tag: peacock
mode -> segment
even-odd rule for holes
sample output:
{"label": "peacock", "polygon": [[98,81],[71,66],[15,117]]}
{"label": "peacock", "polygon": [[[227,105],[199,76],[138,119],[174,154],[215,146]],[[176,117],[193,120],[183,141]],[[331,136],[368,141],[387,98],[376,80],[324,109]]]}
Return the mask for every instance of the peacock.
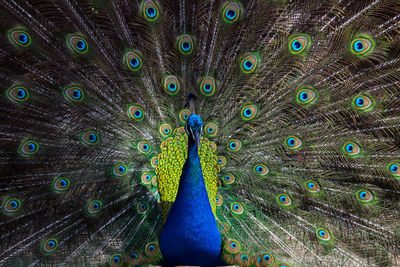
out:
{"label": "peacock", "polygon": [[271,266],[400,266],[400,2],[396,0],[306,0],[0,0],[0,19],[0,126],[0,266]]}

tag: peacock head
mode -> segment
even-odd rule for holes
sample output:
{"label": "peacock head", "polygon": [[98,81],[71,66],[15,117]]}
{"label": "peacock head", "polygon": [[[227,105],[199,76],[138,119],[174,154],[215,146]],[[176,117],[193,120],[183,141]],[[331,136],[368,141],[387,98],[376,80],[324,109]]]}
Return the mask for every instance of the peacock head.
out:
{"label": "peacock head", "polygon": [[202,120],[200,116],[195,114],[191,114],[193,115],[190,115],[185,126],[186,133],[188,134],[189,139],[193,142],[194,142],[199,146],[200,143],[203,126],[203,124]]}

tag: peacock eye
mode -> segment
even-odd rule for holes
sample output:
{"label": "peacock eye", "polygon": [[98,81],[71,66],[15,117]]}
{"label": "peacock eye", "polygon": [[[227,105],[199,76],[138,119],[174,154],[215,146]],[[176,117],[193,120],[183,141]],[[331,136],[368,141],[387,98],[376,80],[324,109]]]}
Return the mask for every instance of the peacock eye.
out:
{"label": "peacock eye", "polygon": [[152,179],[152,177],[150,173],[146,172],[144,172],[143,174],[142,172],[141,178],[141,182],[144,184],[150,184]]}
{"label": "peacock eye", "polygon": [[142,67],[142,61],[141,57],[138,52],[134,51],[127,51],[124,56],[125,60],[124,61],[126,65],[130,70],[135,72],[140,70]]}
{"label": "peacock eye", "polygon": [[356,192],[356,197],[358,201],[362,204],[366,204],[372,202],[374,199],[374,195],[372,191],[364,189],[362,189],[357,191]]}
{"label": "peacock eye", "polygon": [[178,38],[178,47],[181,54],[186,55],[191,54],[193,51],[193,42],[194,44],[192,37],[191,37],[188,35],[183,35]]}
{"label": "peacock eye", "polygon": [[138,121],[142,121],[144,117],[144,115],[143,108],[137,105],[130,105],[128,108],[128,114],[133,120]]}
{"label": "peacock eye", "polygon": [[236,240],[232,239],[228,239],[225,244],[224,246],[224,250],[229,253],[231,254],[235,254],[239,252],[240,250],[240,243]]}
{"label": "peacock eye", "polygon": [[114,165],[112,169],[112,174],[116,177],[121,177],[127,174],[128,169],[126,165],[121,163],[118,163]]}
{"label": "peacock eye", "polygon": [[206,130],[206,135],[210,137],[212,137],[216,136],[217,132],[218,132],[218,128],[216,124],[212,122],[209,122],[211,123],[206,124],[205,128]]}
{"label": "peacock eye", "polygon": [[361,152],[361,147],[357,144],[353,142],[348,142],[344,144],[342,148],[345,154],[349,155],[350,156],[354,156],[352,157],[359,155]]}
{"label": "peacock eye", "polygon": [[389,173],[395,176],[400,176],[400,166],[399,168],[400,164],[397,162],[392,162],[387,165],[387,170],[388,168]]}
{"label": "peacock eye", "polygon": [[92,146],[98,144],[100,140],[99,136],[96,132],[92,130],[90,130],[83,132],[81,135],[81,142],[84,144],[88,146]]}
{"label": "peacock eye", "polygon": [[26,47],[30,45],[31,43],[31,39],[29,34],[25,31],[21,29],[13,29],[9,31],[9,39],[15,44],[22,47]]}
{"label": "peacock eye", "polygon": [[179,118],[182,124],[183,123],[184,125],[184,122],[185,124],[191,114],[191,111],[188,109],[183,109],[179,114]]}
{"label": "peacock eye", "polygon": [[250,73],[254,72],[259,62],[259,56],[255,54],[249,54],[243,58],[240,63],[240,67],[243,73],[249,74]]}
{"label": "peacock eye", "polygon": [[176,76],[175,76],[169,75],[171,76],[167,76],[164,80],[164,88],[168,95],[174,95],[178,93],[180,89],[180,85],[179,81]]}
{"label": "peacock eye", "polygon": [[159,131],[162,137],[166,138],[170,136],[172,131],[172,127],[169,124],[165,123],[163,124],[159,127]]}
{"label": "peacock eye", "polygon": [[286,194],[281,194],[276,197],[277,202],[280,206],[284,206],[287,207],[292,205],[292,201],[290,197]]}
{"label": "peacock eye", "polygon": [[234,152],[236,152],[240,150],[242,146],[242,142],[240,140],[234,139],[232,139],[228,141],[228,150]]}
{"label": "peacock eye", "polygon": [[98,200],[93,200],[95,201],[92,201],[88,204],[87,209],[88,215],[92,215],[90,216],[97,215],[101,210],[102,206],[102,202]]}
{"label": "peacock eye", "polygon": [[122,256],[118,254],[111,256],[110,261],[110,266],[113,267],[117,267],[122,266]]}
{"label": "peacock eye", "polygon": [[354,39],[351,43],[351,50],[354,54],[363,56],[368,54],[373,51],[374,44],[373,40],[370,38],[365,36],[363,37],[358,37]]}
{"label": "peacock eye", "polygon": [[269,172],[269,167],[264,164],[258,164],[253,167],[253,173],[259,176],[266,176]]}
{"label": "peacock eye", "polygon": [[63,94],[66,99],[71,102],[80,102],[84,99],[84,95],[83,90],[79,87],[72,85],[74,86],[69,86],[63,89]]}
{"label": "peacock eye", "polygon": [[231,204],[231,210],[234,214],[239,215],[243,214],[244,212],[244,207],[241,203],[235,202]]}
{"label": "peacock eye", "polygon": [[306,89],[301,89],[297,94],[296,99],[298,103],[303,104],[307,104],[313,102],[316,98],[317,95],[314,89],[310,88],[304,88]]}
{"label": "peacock eye", "polygon": [[316,229],[317,238],[322,241],[327,242],[331,240],[331,235],[328,230],[327,230],[323,228],[320,228]]}
{"label": "peacock eye", "polygon": [[220,195],[216,195],[216,205],[218,206],[222,206],[223,202],[223,197]]}
{"label": "peacock eye", "polygon": [[148,141],[143,141],[139,142],[137,147],[138,147],[139,152],[146,154],[147,154],[151,151],[151,147]]}
{"label": "peacock eye", "polygon": [[303,144],[301,139],[295,136],[288,136],[285,140],[284,145],[285,143],[286,147],[290,149],[290,150],[294,150],[299,149],[301,148]]}
{"label": "peacock eye", "polygon": [[15,198],[11,198],[7,200],[3,203],[3,209],[6,214],[9,214],[14,213],[20,209],[21,205],[21,203],[19,199]]}
{"label": "peacock eye", "polygon": [[81,54],[83,54],[87,52],[88,50],[88,45],[86,41],[82,36],[78,35],[69,35],[67,38],[67,42],[70,48],[71,49],[75,52]]}
{"label": "peacock eye", "polygon": [[252,119],[257,115],[258,111],[258,107],[256,105],[252,104],[251,104],[243,107],[241,111],[241,116],[243,120],[247,121]]}
{"label": "peacock eye", "polygon": [[289,49],[292,54],[299,54],[303,52],[304,50],[310,46],[310,39],[307,35],[303,34],[298,34],[290,37],[289,38]]}
{"label": "peacock eye", "polygon": [[55,251],[58,245],[58,241],[54,238],[51,238],[44,241],[42,247],[43,252],[47,254],[51,253]]}
{"label": "peacock eye", "polygon": [[19,85],[15,85],[11,87],[6,91],[6,96],[11,100],[17,102],[22,102],[26,101],[29,97],[29,93],[28,93],[27,89]]}
{"label": "peacock eye", "polygon": [[207,76],[203,78],[200,84],[200,91],[203,95],[208,96],[210,96],[214,94],[216,85],[215,80],[214,78],[210,76]]}
{"label": "peacock eye", "polygon": [[130,266],[136,266],[140,264],[141,266],[142,259],[143,257],[141,253],[137,251],[131,251],[129,252],[128,252],[126,257],[125,258],[126,263]]}
{"label": "peacock eye", "polygon": [[139,202],[137,206],[137,212],[140,214],[146,214],[149,209],[149,206],[147,202]]}
{"label": "peacock eye", "polygon": [[227,161],[226,162],[226,158],[223,156],[218,156],[218,164],[221,166],[225,166]]}
{"label": "peacock eye", "polygon": [[159,9],[157,4],[158,3],[152,0],[146,0],[143,4],[143,13],[145,18],[149,21],[154,21],[158,19],[159,15]]}
{"label": "peacock eye", "polygon": [[151,243],[147,243],[145,247],[145,254],[149,257],[151,258],[157,256],[160,252],[159,248],[159,244],[156,242],[149,242]]}
{"label": "peacock eye", "polygon": [[230,23],[234,23],[239,18],[240,10],[240,6],[238,2],[234,1],[232,2],[228,2],[224,7],[222,11],[222,15],[225,22]]}
{"label": "peacock eye", "polygon": [[312,180],[309,180],[305,182],[305,186],[307,191],[314,194],[319,193],[321,190],[320,185],[316,182]]}
{"label": "peacock eye", "polygon": [[53,189],[57,192],[61,192],[66,191],[69,187],[70,184],[70,180],[66,178],[60,177],[56,178],[55,179],[53,182]]}
{"label": "peacock eye", "polygon": [[353,105],[356,109],[363,110],[368,110],[372,108],[373,104],[373,102],[372,98],[369,97],[364,95],[359,95],[353,98]]}
{"label": "peacock eye", "polygon": [[38,143],[32,140],[27,140],[21,144],[19,148],[19,152],[24,156],[31,156],[38,152],[39,147]]}
{"label": "peacock eye", "polygon": [[226,185],[230,185],[234,183],[235,179],[234,175],[231,173],[226,173],[223,177],[223,183]]}

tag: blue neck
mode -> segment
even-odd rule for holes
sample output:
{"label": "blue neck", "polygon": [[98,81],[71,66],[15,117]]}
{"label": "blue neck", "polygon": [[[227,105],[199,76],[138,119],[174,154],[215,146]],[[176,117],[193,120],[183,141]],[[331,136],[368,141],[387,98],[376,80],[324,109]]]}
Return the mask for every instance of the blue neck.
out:
{"label": "blue neck", "polygon": [[190,265],[215,266],[218,264],[221,244],[221,238],[209,201],[204,181],[198,154],[198,148],[196,143],[190,140],[188,144],[188,150],[187,159],[183,167],[178,190],[177,196],[170,210],[164,227],[160,237],[160,246],[164,259],[164,265]]}

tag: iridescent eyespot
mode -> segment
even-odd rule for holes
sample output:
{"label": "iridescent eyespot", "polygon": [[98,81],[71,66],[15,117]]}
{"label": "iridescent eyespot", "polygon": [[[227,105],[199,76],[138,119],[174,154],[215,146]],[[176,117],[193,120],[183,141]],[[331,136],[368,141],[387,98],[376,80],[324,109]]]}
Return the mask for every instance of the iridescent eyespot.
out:
{"label": "iridescent eyespot", "polygon": [[207,76],[202,79],[202,80],[199,87],[200,87],[200,91],[203,95],[208,96],[210,96],[214,94],[216,87],[216,83],[214,78],[210,76]]}
{"label": "iridescent eyespot", "polygon": [[8,34],[10,41],[19,46],[26,47],[30,45],[31,43],[31,39],[29,34],[25,31],[21,29],[11,29],[9,32],[9,36]]}
{"label": "iridescent eyespot", "polygon": [[296,55],[301,53],[305,51],[305,49],[309,47],[311,43],[310,38],[308,35],[304,34],[296,34],[298,35],[294,35],[289,38],[289,50],[291,53]]}
{"label": "iridescent eyespot", "polygon": [[258,164],[253,167],[253,172],[255,175],[262,176],[266,176],[269,172],[269,167],[264,164]]}
{"label": "iridescent eyespot", "polygon": [[242,72],[248,74],[254,72],[254,71],[259,63],[260,60],[258,55],[256,54],[249,54],[243,58],[240,63],[240,67]]}
{"label": "iridescent eyespot", "polygon": [[180,112],[179,116],[179,120],[180,118],[181,123],[186,123],[186,122],[191,114],[191,111],[188,109],[184,109]]}
{"label": "iridescent eyespot", "polygon": [[140,214],[146,214],[149,209],[149,204],[147,202],[141,201],[143,202],[139,202],[137,205],[137,212]]}
{"label": "iridescent eyespot", "polygon": [[290,197],[288,196],[290,195],[284,194],[279,194],[276,198],[277,203],[281,206],[285,206],[287,207],[292,205],[292,201]]}
{"label": "iridescent eyespot", "polygon": [[169,75],[171,76],[167,76],[164,81],[164,88],[167,93],[167,94],[171,95],[175,95],[179,92],[180,88],[180,84],[178,78],[175,76]]}
{"label": "iridescent eyespot", "polygon": [[151,146],[149,142],[147,141],[142,141],[138,143],[137,147],[139,151],[140,152],[146,154],[148,154],[151,150]]}
{"label": "iridescent eyespot", "polygon": [[29,93],[27,90],[27,89],[20,85],[15,85],[11,87],[6,91],[6,96],[11,100],[17,102],[22,102],[26,101],[29,97]]}
{"label": "iridescent eyespot", "polygon": [[247,105],[242,108],[241,112],[241,116],[243,120],[248,121],[252,119],[257,115],[258,111],[258,107],[256,105],[252,104],[251,105]]}
{"label": "iridescent eyespot", "polygon": [[373,192],[370,191],[365,189],[361,189],[357,191],[356,192],[356,197],[359,202],[363,204],[369,203],[373,201],[374,200],[374,196]]}
{"label": "iridescent eyespot", "polygon": [[301,139],[295,136],[289,136],[285,139],[284,143],[287,148],[291,150],[296,150],[301,148],[303,144]]}
{"label": "iridescent eyespot", "polygon": [[131,266],[136,266],[142,263],[142,259],[143,257],[141,253],[137,251],[131,251],[127,253],[125,257],[125,262],[129,264]]}
{"label": "iridescent eyespot", "polygon": [[216,135],[218,131],[218,127],[215,123],[211,122],[207,124],[206,125],[204,129],[206,135],[210,137],[212,137],[216,136]]}
{"label": "iridescent eyespot", "polygon": [[144,172],[141,176],[141,182],[144,184],[150,184],[152,180],[152,177],[150,173],[148,172]]}
{"label": "iridescent eyespot", "polygon": [[94,131],[92,130],[87,130],[81,134],[81,141],[84,145],[91,146],[95,145],[99,143],[100,139],[99,135]]}
{"label": "iridescent eyespot", "polygon": [[162,136],[162,137],[166,138],[170,136],[172,133],[172,128],[169,124],[165,123],[166,124],[162,124],[159,128],[159,131]]}
{"label": "iridescent eyespot", "polygon": [[73,85],[71,86],[65,87],[63,90],[63,94],[66,99],[71,102],[80,102],[84,99],[84,95],[83,91],[80,87]]}
{"label": "iridescent eyespot", "polygon": [[224,246],[224,250],[227,252],[231,254],[237,254],[240,250],[240,243],[236,240],[232,239],[228,239],[225,244]]}
{"label": "iridescent eyespot", "polygon": [[134,51],[127,51],[125,54],[124,59],[125,59],[124,61],[127,67],[132,71],[139,71],[142,67],[142,60],[138,52]]}
{"label": "iridescent eyespot", "polygon": [[98,200],[93,200],[95,201],[91,201],[87,206],[87,209],[88,215],[97,215],[101,210],[102,206],[102,202]]}
{"label": "iridescent eyespot", "polygon": [[218,160],[217,161],[218,165],[220,165],[222,167],[226,165],[226,161],[227,162],[225,157],[223,156],[218,156]]}
{"label": "iridescent eyespot", "polygon": [[151,243],[147,243],[145,247],[145,253],[148,257],[153,258],[160,255],[160,253],[159,244],[156,242],[149,242]]}
{"label": "iridescent eyespot", "polygon": [[156,157],[152,157],[150,162],[152,167],[155,167],[153,168],[157,167],[158,163],[158,158]]}
{"label": "iridescent eyespot", "polygon": [[121,255],[117,254],[116,254],[112,256],[111,257],[109,263],[111,267],[117,267],[122,266],[123,262],[123,259]]}
{"label": "iridescent eyespot", "polygon": [[230,229],[230,225],[226,223],[221,223],[219,227],[220,230],[222,234],[223,234],[227,233]]}
{"label": "iridescent eyespot", "polygon": [[387,165],[387,169],[390,174],[396,176],[400,176],[400,163],[398,162],[392,162]]}
{"label": "iridescent eyespot", "polygon": [[231,173],[227,173],[223,175],[222,180],[225,185],[229,185],[234,183],[235,179],[234,175]]}
{"label": "iridescent eyespot", "polygon": [[67,43],[70,48],[71,49],[75,52],[81,54],[83,54],[87,52],[88,50],[88,46],[87,42],[82,36],[78,35],[68,35],[67,39]]}
{"label": "iridescent eyespot", "polygon": [[241,203],[237,202],[235,202],[231,204],[231,211],[235,214],[240,215],[244,213],[244,207]]}
{"label": "iridescent eyespot", "polygon": [[156,187],[158,183],[157,180],[157,176],[153,176],[152,181],[151,182],[152,186]]}
{"label": "iridescent eyespot", "polygon": [[307,191],[313,194],[319,193],[321,190],[320,185],[316,182],[312,180],[309,180],[305,182],[305,187]]}
{"label": "iridescent eyespot", "polygon": [[52,187],[55,192],[62,192],[66,191],[69,187],[70,183],[70,180],[66,178],[62,177],[59,177],[55,178],[52,184]]}
{"label": "iridescent eyespot", "polygon": [[256,265],[259,266],[272,266],[275,262],[274,256],[273,256],[269,253],[265,252],[260,255],[255,258],[257,258],[257,262]]}
{"label": "iridescent eyespot", "polygon": [[3,211],[7,214],[15,213],[16,212],[20,209],[21,205],[21,201],[16,198],[10,198],[6,200],[5,200],[2,206],[3,206]]}
{"label": "iridescent eyespot", "polygon": [[228,141],[227,148],[228,150],[234,152],[236,152],[240,150],[242,146],[242,142],[240,140],[236,139],[231,139]]}
{"label": "iridescent eyespot", "polygon": [[305,88],[300,90],[299,90],[296,96],[296,101],[301,104],[306,104],[314,102],[316,99],[317,95],[314,89],[310,88]]}
{"label": "iridescent eyespot", "polygon": [[374,45],[374,41],[370,38],[366,36],[361,36],[363,37],[358,37],[354,39],[353,40],[351,43],[351,49],[352,53],[357,54],[355,55],[360,55],[364,56],[372,52],[373,50]]}
{"label": "iridescent eyespot", "polygon": [[51,238],[46,240],[45,240],[42,245],[42,249],[44,253],[48,254],[53,252],[57,249],[58,243],[57,239],[53,238]]}
{"label": "iridescent eyespot", "polygon": [[136,121],[142,121],[144,117],[144,113],[143,108],[137,105],[129,105],[128,110],[128,114],[130,117]]}
{"label": "iridescent eyespot", "polygon": [[194,46],[193,48],[194,44],[192,37],[188,35],[183,35],[178,38],[178,48],[181,54],[186,55],[190,54],[193,52]]}
{"label": "iridescent eyespot", "polygon": [[331,235],[328,230],[327,230],[323,228],[318,228],[317,230],[316,228],[316,233],[317,237],[320,241],[327,242],[331,240]]}
{"label": "iridescent eyespot", "polygon": [[216,205],[218,206],[222,206],[223,202],[223,197],[221,195],[217,194],[216,197]]}
{"label": "iridescent eyespot", "polygon": [[143,2],[142,7],[142,11],[145,18],[149,21],[154,21],[158,19],[159,15],[159,9],[157,4],[158,3],[152,0],[147,0]]}
{"label": "iridescent eyespot", "polygon": [[233,23],[238,20],[240,14],[240,10],[241,8],[238,2],[234,1],[230,2],[227,2],[224,7],[222,11],[222,15],[225,22],[226,21],[228,23]]}
{"label": "iridescent eyespot", "polygon": [[348,155],[351,156],[356,156],[360,154],[361,152],[361,147],[357,144],[353,142],[346,142],[342,147],[343,152]]}
{"label": "iridescent eyespot", "polygon": [[251,259],[248,252],[241,251],[243,252],[239,252],[235,257],[235,261],[241,266],[247,267],[250,266],[251,262]]}
{"label": "iridescent eyespot", "polygon": [[127,174],[128,170],[128,168],[125,164],[119,163],[115,164],[112,168],[112,174],[117,177],[121,177]]}
{"label": "iridescent eyespot", "polygon": [[373,105],[373,99],[367,96],[363,95],[359,95],[353,98],[353,105],[356,109],[363,110],[368,110],[372,109]]}
{"label": "iridescent eyespot", "polygon": [[27,140],[23,142],[22,142],[18,150],[21,155],[29,157],[29,156],[33,156],[39,150],[39,146],[38,143],[32,140]]}

